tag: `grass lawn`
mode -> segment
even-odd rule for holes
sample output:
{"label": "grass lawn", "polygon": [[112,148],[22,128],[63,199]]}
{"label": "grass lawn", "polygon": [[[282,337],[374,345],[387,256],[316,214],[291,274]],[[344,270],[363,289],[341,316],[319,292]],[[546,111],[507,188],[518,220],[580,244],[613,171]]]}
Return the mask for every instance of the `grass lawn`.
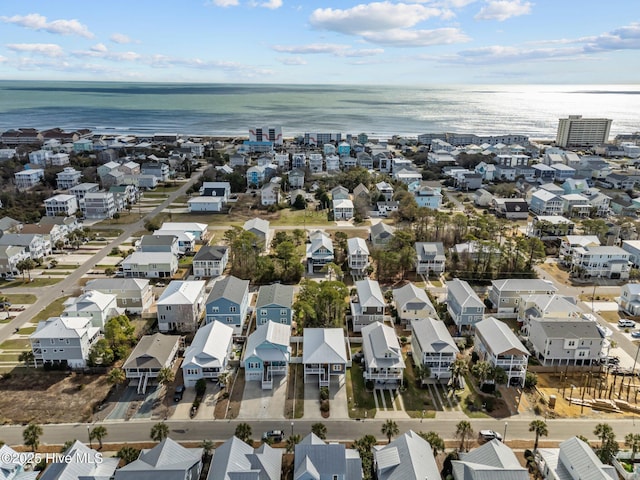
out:
{"label": "grass lawn", "polygon": [[[348,401],[348,409],[350,418],[374,418],[376,413],[375,402],[371,391],[366,390],[361,366],[354,363],[351,368],[347,370],[346,377],[346,381]],[[367,412],[366,417],[364,412]]]}
{"label": "grass lawn", "polygon": [[0,324],[4,324],[9,323],[12,319],[10,318],[0,319]]}
{"label": "grass lawn", "polygon": [[10,339],[0,344],[0,349],[7,350],[25,350],[30,348],[30,341],[27,339]]}
{"label": "grass lawn", "polygon": [[305,210],[296,210],[284,209],[279,212],[279,218],[269,222],[273,226],[299,226],[300,228],[304,228],[305,223],[309,225],[335,225],[335,222],[327,220],[327,216],[326,212]]}
{"label": "grass lawn", "polygon": [[21,279],[5,283],[0,285],[0,287],[7,289],[8,288],[21,287],[34,288],[54,285],[58,283],[62,279],[56,278],[51,279],[41,278],[34,278],[31,282],[25,281],[24,283]]}
{"label": "grass lawn", "polygon": [[442,282],[439,280],[430,280],[430,282],[433,286],[438,288],[442,287]]}
{"label": "grass lawn", "polygon": [[169,195],[165,193],[157,192],[153,191],[155,192],[145,192],[143,198],[151,198],[166,199]]}
{"label": "grass lawn", "polygon": [[36,324],[40,321],[43,321],[51,317],[58,316],[63,312],[64,308],[63,304],[66,299],[70,297],[66,296],[57,299],[48,306],[42,310],[35,316],[32,318],[31,322]]}
{"label": "grass lawn", "polygon": [[432,400],[427,389],[423,389],[419,387],[416,381],[413,363],[412,359],[405,359],[405,371],[404,375],[406,381],[404,385],[405,391],[401,393],[406,413],[413,418],[423,418],[422,412],[425,411],[424,418],[435,418],[435,412]]}
{"label": "grass lawn", "polygon": [[36,302],[37,298],[35,295],[29,294],[8,294],[4,296],[6,296],[8,301],[13,304],[31,304]]}
{"label": "grass lawn", "polygon": [[285,402],[284,413],[285,418],[292,419],[301,419],[304,415],[304,385],[303,364],[290,364],[287,379],[288,383],[287,388],[287,397]]}
{"label": "grass lawn", "polygon": [[33,326],[34,327],[28,327],[20,328],[18,332],[18,334],[23,335],[29,335],[33,333],[34,333],[37,327]]}
{"label": "grass lawn", "polygon": [[618,323],[620,319],[618,312],[614,311],[602,311],[598,313],[600,316],[610,323]]}
{"label": "grass lawn", "polygon": [[78,265],[76,264],[58,264],[52,269],[49,270],[74,270],[78,268]]}
{"label": "grass lawn", "polygon": [[138,212],[133,210],[129,212],[123,211],[119,213],[119,218],[106,219],[96,224],[96,225],[103,226],[120,225],[134,223],[139,220]]}
{"label": "grass lawn", "polygon": [[[98,237],[111,237],[115,238],[119,236],[123,233],[123,230],[119,229],[97,228],[92,231],[97,234],[95,235]],[[135,221],[139,220],[139,218],[136,218]]]}
{"label": "grass lawn", "polygon": [[[464,391],[460,395],[460,404],[465,414],[470,418],[491,418],[488,414],[480,410],[481,404],[477,394],[469,386],[469,382],[474,380],[470,377],[465,375],[465,387]],[[471,409],[470,410],[467,398],[470,397],[474,399],[474,401],[471,405],[475,408]]]}
{"label": "grass lawn", "polygon": [[0,362],[18,362],[20,354],[8,353],[0,353]]}
{"label": "grass lawn", "polygon": [[[66,276],[70,273],[67,271],[47,271],[46,275],[49,276]],[[45,277],[40,277],[43,278]]]}

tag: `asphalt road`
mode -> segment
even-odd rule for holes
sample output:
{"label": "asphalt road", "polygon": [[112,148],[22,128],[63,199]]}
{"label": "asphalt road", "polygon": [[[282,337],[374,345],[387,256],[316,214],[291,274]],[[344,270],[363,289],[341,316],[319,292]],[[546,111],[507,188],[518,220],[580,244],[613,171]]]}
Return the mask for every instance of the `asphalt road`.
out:
{"label": "asphalt road", "polygon": [[[236,426],[241,422],[236,420],[202,421],[166,421],[170,429],[170,437],[177,441],[200,441],[207,439],[218,441],[225,441],[234,434]],[[327,428],[327,439],[331,441],[351,441],[366,434],[375,435],[380,441],[386,438],[381,434],[382,420],[368,419],[364,421],[327,419],[322,422]],[[100,423],[108,430],[107,443],[140,442],[150,441],[150,429],[157,421],[108,422]],[[531,418],[512,418],[506,420],[484,419],[469,419],[475,432],[484,429],[491,429],[504,435],[506,423],[506,440],[533,440],[534,436],[528,429]],[[594,429],[602,421],[590,419],[548,419],[549,436],[544,439],[554,441],[562,441],[575,435],[582,435],[595,440]],[[71,439],[77,439],[88,443],[88,430],[97,424],[60,424],[43,426],[44,433],[41,437],[41,444],[62,444]],[[417,419],[412,420],[395,420],[401,433],[410,430],[419,431],[434,431],[446,440],[455,440],[454,432],[460,419],[435,420],[426,418],[423,422]],[[246,421],[252,428],[252,437],[258,441],[265,430],[279,429],[290,435],[292,430],[291,421]],[[612,426],[619,441],[623,441],[625,435],[632,432],[637,434],[640,423],[636,427],[635,420],[609,419],[603,421]],[[10,445],[19,445],[23,443],[22,434],[25,426],[0,426],[0,438]],[[304,436],[311,431],[311,426],[317,421],[293,420],[293,433]]]}
{"label": "asphalt road", "polygon": [[[110,253],[113,247],[119,245],[138,231],[144,229],[144,222],[148,219],[152,218],[169,206],[178,196],[185,194],[186,190],[197,181],[200,175],[192,175],[190,179],[178,189],[170,194],[160,205],[133,224],[126,224],[116,227],[124,230],[121,235],[106,245],[90,259],[76,269],[61,281],[54,285],[39,288],[31,290],[37,295],[37,301],[18,315],[10,322],[6,324],[0,324],[0,343],[4,342],[16,329],[21,327],[38,313],[58,298],[64,296],[64,292],[70,292],[74,290],[82,276],[95,267],[105,257]],[[5,293],[11,293],[9,288]]]}

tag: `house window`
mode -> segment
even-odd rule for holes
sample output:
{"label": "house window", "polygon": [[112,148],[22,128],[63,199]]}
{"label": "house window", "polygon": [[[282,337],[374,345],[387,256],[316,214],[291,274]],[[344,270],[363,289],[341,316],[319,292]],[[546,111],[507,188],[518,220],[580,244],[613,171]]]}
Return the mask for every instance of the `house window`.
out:
{"label": "house window", "polygon": [[333,364],[331,368],[332,371],[337,372],[341,372],[343,369],[341,364]]}
{"label": "house window", "polygon": [[219,311],[219,307],[215,306],[211,308],[212,313],[218,313]]}
{"label": "house window", "polygon": [[267,310],[264,309],[260,311],[260,315],[262,316],[266,316],[267,314]]}
{"label": "house window", "polygon": [[280,323],[285,324],[289,323],[288,322],[286,318],[280,318]]}
{"label": "house window", "polygon": [[170,305],[166,305],[168,306],[165,306],[165,309],[169,311],[171,310],[171,306]]}
{"label": "house window", "polygon": [[280,311],[280,315],[283,316],[287,315],[287,310],[285,309],[281,309]]}
{"label": "house window", "polygon": [[235,313],[237,308],[236,306],[230,306],[229,309],[230,313]]}
{"label": "house window", "polygon": [[55,344],[55,340],[53,338],[51,339],[50,340],[50,344],[53,344],[51,345]]}
{"label": "house window", "polygon": [[226,322],[229,323],[233,323],[233,321],[232,317],[226,317]]}
{"label": "house window", "polygon": [[570,347],[575,346],[575,341],[572,340],[568,342],[568,346]]}

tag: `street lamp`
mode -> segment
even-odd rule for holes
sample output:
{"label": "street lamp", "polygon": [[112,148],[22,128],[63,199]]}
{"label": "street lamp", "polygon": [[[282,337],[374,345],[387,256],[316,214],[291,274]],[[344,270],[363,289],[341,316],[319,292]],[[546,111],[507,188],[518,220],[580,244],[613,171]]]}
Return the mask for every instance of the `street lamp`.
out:
{"label": "street lamp", "polygon": [[291,425],[291,437],[293,437],[294,431],[294,422],[292,421],[290,425]]}
{"label": "street lamp", "polygon": [[89,447],[92,448],[92,439],[90,427],[91,426],[87,425],[87,429],[89,441]]}
{"label": "street lamp", "polygon": [[506,442],[507,433],[508,423],[509,422],[505,422],[504,427],[503,440],[501,441]]}

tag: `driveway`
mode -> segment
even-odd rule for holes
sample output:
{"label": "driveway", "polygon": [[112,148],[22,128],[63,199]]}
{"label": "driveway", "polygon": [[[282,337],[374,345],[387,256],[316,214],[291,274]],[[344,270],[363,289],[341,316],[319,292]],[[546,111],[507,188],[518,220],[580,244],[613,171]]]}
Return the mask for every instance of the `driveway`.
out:
{"label": "driveway", "polygon": [[111,412],[107,415],[106,420],[120,420],[143,419],[152,419],[152,413],[160,407],[161,399],[159,393],[159,389],[155,387],[148,387],[146,395],[139,395],[137,392],[137,387],[127,387],[115,404]]}
{"label": "driveway", "polygon": [[[329,391],[330,409],[330,418],[335,419],[349,419],[346,386],[346,380],[344,375],[339,380],[335,377],[332,377]],[[324,421],[320,411],[320,392],[317,380],[313,382],[305,383],[304,388],[304,420],[313,420]]]}
{"label": "driveway", "polygon": [[274,378],[274,386],[272,390],[263,390],[259,381],[246,381],[241,406],[237,419],[284,419],[284,410],[286,398],[287,383],[285,377],[279,376]]}

